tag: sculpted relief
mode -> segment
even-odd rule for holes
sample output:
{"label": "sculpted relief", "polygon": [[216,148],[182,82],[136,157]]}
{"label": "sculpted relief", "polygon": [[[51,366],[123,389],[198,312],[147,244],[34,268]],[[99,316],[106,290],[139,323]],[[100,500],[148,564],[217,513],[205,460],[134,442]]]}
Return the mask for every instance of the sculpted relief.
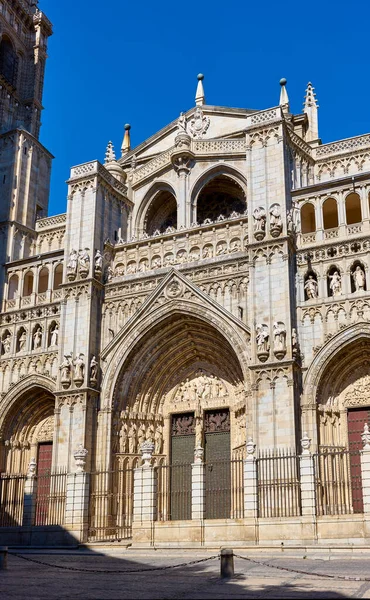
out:
{"label": "sculpted relief", "polygon": [[217,400],[216,404],[224,403],[225,400],[228,395],[228,391],[224,382],[212,374],[206,374],[202,369],[198,370],[193,378],[187,378],[180,383],[171,401],[175,405],[179,404],[180,405],[185,403],[192,404],[200,402],[205,406],[210,405],[212,400]]}

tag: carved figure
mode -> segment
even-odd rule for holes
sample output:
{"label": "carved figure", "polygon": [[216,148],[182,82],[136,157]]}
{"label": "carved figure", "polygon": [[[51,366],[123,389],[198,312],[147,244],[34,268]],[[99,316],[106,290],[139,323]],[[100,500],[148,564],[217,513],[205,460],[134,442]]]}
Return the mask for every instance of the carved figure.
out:
{"label": "carved figure", "polygon": [[50,345],[53,346],[57,346],[58,342],[58,339],[59,331],[57,323],[54,328],[51,332],[51,336]]}
{"label": "carved figure", "polygon": [[41,347],[42,337],[42,330],[40,326],[35,332],[33,335],[33,349],[36,350],[40,348]]}
{"label": "carved figure", "polygon": [[150,423],[147,429],[145,437],[146,440],[149,441],[153,442],[154,440],[154,425],[151,423]]}
{"label": "carved figure", "polygon": [[65,355],[62,364],[60,365],[61,377],[61,382],[70,383],[71,379],[71,368],[72,364],[70,355]]}
{"label": "carved figure", "polygon": [[334,296],[342,294],[341,277],[337,270],[332,274],[334,275],[329,275],[330,283],[330,288],[332,291],[332,295]]}
{"label": "carved figure", "polygon": [[209,246],[207,246],[203,248],[203,258],[208,258],[212,257],[212,248]]}
{"label": "carved figure", "polygon": [[203,419],[200,410],[198,410],[196,415],[195,422],[195,447],[202,447],[203,439]]}
{"label": "carved figure", "polygon": [[128,432],[127,423],[124,423],[120,431],[119,442],[119,449],[120,453],[126,453],[127,449],[128,436]]}
{"label": "carved figure", "polygon": [[217,247],[216,254],[216,255],[220,255],[228,253],[227,252],[227,247],[226,243],[222,243]]}
{"label": "carved figure", "polygon": [[132,423],[129,429],[128,434],[129,453],[133,455],[136,451],[136,427],[135,423]]}
{"label": "carved figure", "polygon": [[156,430],[155,433],[154,439],[155,443],[155,453],[157,454],[161,454],[162,450],[163,439],[162,426],[158,425]]}
{"label": "carved figure", "polygon": [[96,381],[98,377],[98,361],[97,361],[95,356],[93,356],[90,362],[90,379]]}
{"label": "carved figure", "polygon": [[137,434],[138,450],[139,452],[141,448],[141,446],[144,442],[146,438],[146,434],[145,427],[144,423],[141,423],[138,430]]}
{"label": "carved figure", "polygon": [[155,269],[160,268],[161,266],[161,260],[158,256],[157,258],[154,258],[152,262],[152,268]]}
{"label": "carved figure", "polygon": [[83,359],[85,355],[81,353],[75,358],[74,363],[74,380],[76,381],[83,380],[84,378],[85,367],[85,363]]}
{"label": "carved figure", "polygon": [[297,354],[298,350],[298,338],[297,333],[295,328],[292,328],[292,349],[293,355]]}
{"label": "carved figure", "polygon": [[27,339],[27,336],[25,331],[23,331],[19,339],[19,350],[20,352],[24,350],[25,348],[26,343]]}
{"label": "carved figure", "polygon": [[237,240],[235,240],[231,243],[230,248],[230,253],[234,253],[240,251],[240,242]]}
{"label": "carved figure", "polygon": [[197,107],[191,120],[190,119],[189,130],[194,139],[201,139],[208,129],[210,124],[210,120],[209,117],[204,116],[203,112],[200,107]]}
{"label": "carved figure", "polygon": [[85,250],[80,250],[78,256],[79,272],[81,276],[85,276],[86,277],[88,273],[90,264],[90,259],[88,251],[88,248],[83,249]]}
{"label": "carved figure", "polygon": [[96,250],[95,257],[94,272],[99,275],[101,274],[103,267],[103,257],[100,251],[101,250]]}
{"label": "carved figure", "polygon": [[270,232],[273,237],[277,237],[281,233],[282,227],[281,212],[280,205],[276,203],[270,207]]}
{"label": "carved figure", "polygon": [[77,269],[77,265],[78,255],[76,250],[72,249],[70,252],[69,259],[67,265],[67,273],[70,274],[76,274]]}
{"label": "carved figure", "polygon": [[4,339],[2,341],[3,348],[4,350],[4,354],[6,354],[10,353],[11,343],[12,336],[9,332]]}
{"label": "carved figure", "polygon": [[307,280],[305,283],[304,288],[306,292],[308,299],[317,298],[318,296],[318,286],[317,282],[312,275],[309,275]]}
{"label": "carved figure", "polygon": [[266,224],[266,213],[264,207],[258,207],[253,211],[254,225],[254,234],[256,239],[261,240],[265,236]]}
{"label": "carved figure", "polygon": [[365,289],[365,285],[366,281],[365,273],[359,265],[357,265],[355,269],[352,273],[353,281],[354,279],[355,289],[357,291],[361,291]]}
{"label": "carved figure", "polygon": [[269,348],[268,347],[268,343],[269,335],[267,330],[263,324],[259,324],[256,328],[256,334],[257,352],[262,353],[268,352]]}
{"label": "carved figure", "polygon": [[285,355],[286,351],[286,330],[284,324],[279,322],[274,322],[273,326],[274,346],[274,353],[276,357],[280,359]]}
{"label": "carved figure", "polygon": [[114,276],[114,271],[111,266],[108,266],[107,271],[107,280],[108,282],[111,281]]}
{"label": "carved figure", "polygon": [[182,111],[177,122],[177,127],[180,133],[181,132],[187,132],[187,124],[185,115]]}

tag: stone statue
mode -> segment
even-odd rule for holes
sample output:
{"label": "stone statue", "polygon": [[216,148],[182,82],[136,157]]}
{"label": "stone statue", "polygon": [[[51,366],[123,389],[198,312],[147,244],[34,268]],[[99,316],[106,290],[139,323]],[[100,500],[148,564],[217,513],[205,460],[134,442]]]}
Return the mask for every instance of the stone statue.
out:
{"label": "stone statue", "polygon": [[363,291],[365,288],[366,279],[365,274],[362,268],[358,265],[357,265],[355,269],[352,273],[353,281],[354,279],[355,289],[357,291]]}
{"label": "stone statue", "polygon": [[98,375],[98,361],[97,361],[95,356],[93,356],[90,362],[90,379],[94,381],[97,381]]}
{"label": "stone statue", "polygon": [[122,426],[120,433],[119,440],[119,449],[120,453],[126,453],[127,449],[128,435],[128,430],[127,425],[125,422]]}
{"label": "stone statue", "polygon": [[94,270],[95,274],[101,274],[103,267],[103,257],[100,251],[101,250],[96,250],[95,257],[94,261],[95,259]]}
{"label": "stone statue", "polygon": [[145,440],[153,442],[154,440],[155,435],[154,432],[154,425],[151,423],[150,423],[146,432]]}
{"label": "stone statue", "polygon": [[156,454],[160,454],[162,453],[163,435],[162,430],[162,426],[158,425],[156,430],[155,433],[154,439],[155,443],[155,452]]}
{"label": "stone statue", "polygon": [[75,381],[79,381],[84,379],[85,364],[83,359],[85,355],[81,353],[75,358],[74,363],[74,379]]}
{"label": "stone statue", "polygon": [[298,338],[297,333],[295,328],[292,328],[292,337],[291,335],[292,343],[292,351],[293,355],[295,355],[297,354],[299,349],[298,344]]}
{"label": "stone statue", "polygon": [[342,294],[341,277],[337,270],[332,274],[334,275],[329,275],[330,283],[330,289],[332,290],[332,294],[333,296],[340,295]]}
{"label": "stone statue", "polygon": [[76,250],[72,249],[70,253],[69,259],[67,265],[67,273],[70,274],[76,274],[77,268],[77,263],[78,255]]}
{"label": "stone statue", "polygon": [[40,349],[42,341],[42,330],[40,326],[35,332],[33,335],[33,349],[35,350]]}
{"label": "stone statue", "polygon": [[254,234],[256,239],[259,240],[263,239],[265,235],[266,225],[266,213],[264,207],[258,207],[253,210],[254,226]]}
{"label": "stone statue", "polygon": [[177,122],[177,127],[180,134],[182,132],[187,133],[187,124],[185,114],[182,112],[181,112]]}
{"label": "stone statue", "polygon": [[195,418],[195,447],[202,447],[203,443],[203,418],[199,407],[198,409]]}
{"label": "stone statue", "polygon": [[266,329],[263,324],[259,324],[256,328],[256,334],[257,352],[261,353],[260,352],[264,353],[269,351],[268,344],[269,335]]}
{"label": "stone statue", "polygon": [[62,364],[60,365],[61,377],[61,382],[70,384],[71,378],[71,368],[72,364],[70,355],[65,355]]}
{"label": "stone statue", "polygon": [[146,434],[144,422],[140,424],[137,434],[138,448],[139,452],[141,448],[141,446],[144,442],[146,438]]}
{"label": "stone statue", "polygon": [[25,331],[23,331],[19,339],[19,350],[20,352],[24,350],[25,348],[26,343],[27,339],[27,335]]}
{"label": "stone statue", "polygon": [[135,423],[132,423],[129,429],[128,434],[129,453],[133,455],[136,451],[136,427]]}
{"label": "stone statue", "polygon": [[279,359],[283,358],[286,352],[286,330],[284,324],[280,322],[274,322],[273,326],[274,346],[274,352],[275,356]]}
{"label": "stone statue", "polygon": [[51,332],[51,338],[50,345],[53,346],[57,346],[58,342],[58,339],[59,331],[57,323],[54,328]]}
{"label": "stone statue", "polygon": [[275,203],[270,208],[270,232],[273,237],[277,237],[281,233],[282,229],[281,210],[279,204]]}
{"label": "stone statue", "polygon": [[2,341],[3,348],[4,350],[4,354],[10,354],[11,342],[12,337],[10,333],[8,333],[4,339]]}
{"label": "stone statue", "polygon": [[78,256],[79,272],[82,277],[86,277],[88,273],[90,264],[90,259],[88,251],[88,248],[83,249],[85,250],[80,250]]}
{"label": "stone statue", "polygon": [[312,275],[309,275],[308,278],[305,283],[304,288],[306,292],[307,296],[308,299],[317,298],[318,296],[318,286],[317,282]]}

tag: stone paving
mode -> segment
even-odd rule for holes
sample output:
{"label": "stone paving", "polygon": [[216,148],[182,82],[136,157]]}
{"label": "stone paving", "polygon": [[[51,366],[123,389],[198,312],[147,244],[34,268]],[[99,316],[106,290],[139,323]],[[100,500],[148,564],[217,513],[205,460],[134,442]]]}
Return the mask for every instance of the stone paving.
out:
{"label": "stone paving", "polygon": [[[333,558],[304,558],[303,552],[298,550],[293,556],[285,556],[278,552],[254,555],[244,550],[234,551],[242,556],[250,556],[256,561],[293,570],[285,571],[235,558],[235,577],[227,582],[220,579],[220,563],[218,558],[185,567],[148,571],[143,570],[198,560],[212,556],[218,552],[169,550],[143,551],[110,549],[102,551],[17,551],[29,560],[10,555],[8,569],[0,572],[0,599],[5,600],[72,600],[169,599],[275,598],[370,598],[370,554],[355,553]],[[338,579],[344,576],[365,578],[369,581],[349,581]],[[318,578],[315,573],[335,575],[334,579]],[[47,566],[31,561],[38,561],[63,568]],[[307,574],[297,573],[294,569],[307,572]],[[121,571],[115,574],[103,571]]]}

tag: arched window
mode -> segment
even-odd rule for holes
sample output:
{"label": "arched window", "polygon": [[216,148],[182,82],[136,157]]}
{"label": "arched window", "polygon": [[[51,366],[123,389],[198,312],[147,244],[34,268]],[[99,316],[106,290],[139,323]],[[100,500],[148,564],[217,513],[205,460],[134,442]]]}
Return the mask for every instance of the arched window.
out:
{"label": "arched window", "polygon": [[338,227],[338,214],[337,203],[334,198],[328,198],[323,205],[323,221],[324,229],[330,229]]}
{"label": "arched window", "polygon": [[44,267],[43,267],[39,273],[38,288],[38,293],[43,293],[47,291],[48,287],[49,272],[48,268]]}
{"label": "arched window", "polygon": [[157,231],[163,233],[170,229],[177,229],[177,203],[175,198],[171,192],[166,190],[161,190],[153,198],[147,211],[145,219],[145,232],[150,236]]}
{"label": "arched window", "polygon": [[16,86],[17,70],[17,56],[13,46],[11,42],[8,37],[3,37],[0,43],[0,73],[6,80],[10,84],[15,87]]}
{"label": "arched window", "polygon": [[362,222],[361,203],[360,198],[357,193],[350,193],[346,198],[345,202],[346,212],[346,222],[348,225]]}
{"label": "arched window", "polygon": [[216,221],[221,214],[228,219],[233,212],[244,214],[247,208],[245,195],[243,189],[237,184],[235,180],[225,175],[218,175],[206,184],[200,192],[197,201],[197,217],[196,221],[201,225],[207,218],[211,221]]}
{"label": "arched window", "polygon": [[316,230],[315,208],[313,204],[307,203],[302,206],[301,212],[301,221],[302,233],[308,233],[315,232]]}
{"label": "arched window", "polygon": [[61,284],[62,284],[63,274],[63,266],[62,264],[58,264],[54,271],[53,288],[54,290],[58,289]]}
{"label": "arched window", "polygon": [[8,285],[8,299],[10,300],[15,299],[18,297],[19,291],[18,293],[19,284],[19,280],[18,275],[15,274],[10,277]]}
{"label": "arched window", "polygon": [[24,280],[23,289],[23,295],[24,297],[29,296],[32,294],[33,288],[33,282],[34,278],[33,274],[30,270],[25,276]]}

